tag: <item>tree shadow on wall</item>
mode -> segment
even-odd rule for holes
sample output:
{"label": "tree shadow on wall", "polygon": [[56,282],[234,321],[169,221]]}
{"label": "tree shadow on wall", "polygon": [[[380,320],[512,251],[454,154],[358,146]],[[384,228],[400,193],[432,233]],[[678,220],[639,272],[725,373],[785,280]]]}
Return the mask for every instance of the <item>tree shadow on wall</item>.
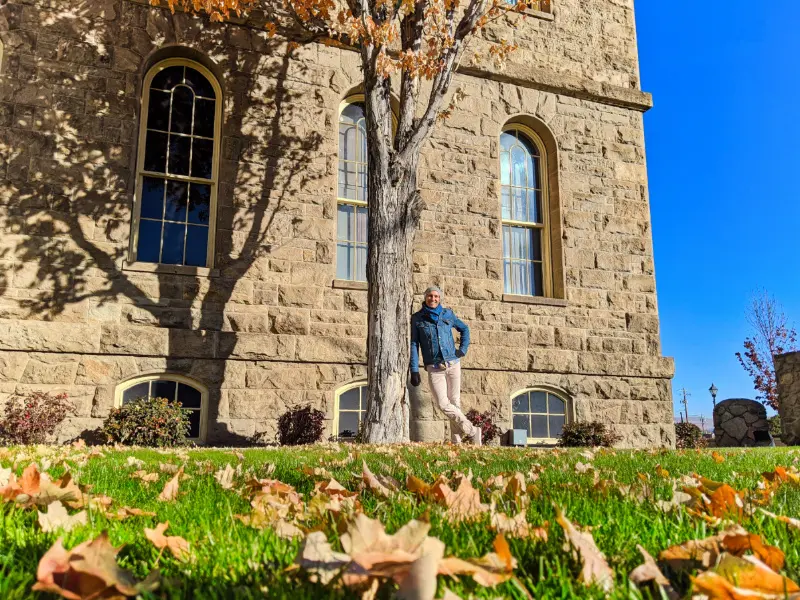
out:
{"label": "tree shadow on wall", "polygon": [[[166,370],[190,375],[209,387],[209,425],[225,418],[219,412],[225,360],[232,356],[253,360],[268,357],[258,349],[241,349],[242,332],[269,333],[267,305],[277,302],[277,286],[258,282],[276,281],[285,264],[279,259],[306,228],[309,214],[333,217],[323,199],[333,198],[333,190],[313,190],[313,183],[329,175],[330,162],[319,157],[329,122],[322,97],[311,95],[311,87],[303,84],[314,64],[291,53],[286,43],[244,26],[209,24],[206,19],[126,2],[112,4],[113,21],[90,0],[68,0],[62,8],[39,12],[42,24],[26,23],[20,4],[0,7],[0,36],[6,48],[1,82],[8,101],[15,103],[13,115],[5,114],[0,133],[3,180],[0,198],[3,238],[0,244],[0,318],[92,324],[102,329],[99,353],[137,356],[137,370],[147,371],[148,358],[168,357]],[[139,104],[146,57],[160,45],[192,48],[213,60],[223,72],[224,103],[218,191],[214,272],[210,277],[124,271],[136,181]],[[319,239],[314,247],[314,261],[331,263],[334,241]],[[235,316],[228,305],[233,299],[245,311],[261,315],[260,329]],[[117,364],[109,377],[117,382],[134,374]],[[94,403],[92,416],[102,416],[107,408]],[[59,40],[52,52],[46,47],[47,37]],[[225,431],[208,431],[211,438],[225,437]],[[32,57],[50,52],[53,59],[37,60]],[[151,326],[133,330],[126,325]]]}

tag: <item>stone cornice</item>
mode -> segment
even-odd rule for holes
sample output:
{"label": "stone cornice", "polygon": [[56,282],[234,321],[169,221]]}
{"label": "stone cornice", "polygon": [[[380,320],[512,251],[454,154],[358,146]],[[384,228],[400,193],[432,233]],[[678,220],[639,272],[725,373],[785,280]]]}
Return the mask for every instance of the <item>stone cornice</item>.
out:
{"label": "stone cornice", "polygon": [[[456,72],[470,76],[570,96],[603,104],[644,112],[653,107],[652,95],[643,91],[578,77],[508,61],[501,72],[476,65],[460,66]],[[231,17],[226,21],[231,24],[256,29],[263,29],[266,19],[262,11],[254,10],[243,18]],[[533,17],[552,21],[552,14],[536,12]],[[133,3],[151,6],[148,0],[126,0]],[[355,49],[340,47],[342,51],[356,52]]]}
{"label": "stone cornice", "polygon": [[518,63],[508,62],[503,71],[495,71],[476,66],[460,66],[458,73],[478,78],[492,80],[529,88],[567,95],[604,104],[645,112],[653,106],[652,95],[637,89],[632,89],[545,70]]}

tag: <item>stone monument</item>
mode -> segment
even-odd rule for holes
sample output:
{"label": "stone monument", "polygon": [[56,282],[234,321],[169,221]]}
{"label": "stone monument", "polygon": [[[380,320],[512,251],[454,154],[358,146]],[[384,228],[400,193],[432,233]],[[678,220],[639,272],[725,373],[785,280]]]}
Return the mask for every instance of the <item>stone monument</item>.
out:
{"label": "stone monument", "polygon": [[766,410],[762,403],[749,399],[728,399],[716,404],[713,413],[715,443],[716,447],[746,447],[770,445],[772,441],[769,431]]}

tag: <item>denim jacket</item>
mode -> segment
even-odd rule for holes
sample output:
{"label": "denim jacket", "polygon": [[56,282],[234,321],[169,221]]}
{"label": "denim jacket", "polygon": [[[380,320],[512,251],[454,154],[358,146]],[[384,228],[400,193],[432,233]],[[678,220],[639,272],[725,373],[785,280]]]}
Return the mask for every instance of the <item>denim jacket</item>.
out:
{"label": "denim jacket", "polygon": [[452,329],[454,328],[459,332],[461,337],[459,349],[464,356],[467,352],[470,341],[469,327],[457,317],[451,309],[444,308],[436,324],[424,311],[420,310],[412,315],[411,324],[411,348],[410,371],[414,373],[419,371],[419,351],[421,347],[424,366],[430,365],[433,361],[433,348],[432,341],[434,336],[438,336],[440,350],[444,360],[448,362],[458,360]]}

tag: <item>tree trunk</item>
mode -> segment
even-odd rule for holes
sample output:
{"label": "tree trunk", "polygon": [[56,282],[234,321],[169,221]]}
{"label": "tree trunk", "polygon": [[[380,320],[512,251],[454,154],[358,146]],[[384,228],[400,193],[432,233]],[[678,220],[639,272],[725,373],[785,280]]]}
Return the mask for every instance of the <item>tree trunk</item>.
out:
{"label": "tree trunk", "polygon": [[369,287],[368,320],[368,371],[369,391],[365,421],[364,440],[370,443],[397,443],[409,440],[409,407],[407,384],[410,349],[410,320],[413,297],[412,280],[412,250],[421,204],[416,185],[417,155],[407,163],[399,164],[391,161],[391,117],[388,86],[379,85],[367,91],[367,131],[369,159],[368,180],[369,213],[368,220],[369,246],[367,272]]}

